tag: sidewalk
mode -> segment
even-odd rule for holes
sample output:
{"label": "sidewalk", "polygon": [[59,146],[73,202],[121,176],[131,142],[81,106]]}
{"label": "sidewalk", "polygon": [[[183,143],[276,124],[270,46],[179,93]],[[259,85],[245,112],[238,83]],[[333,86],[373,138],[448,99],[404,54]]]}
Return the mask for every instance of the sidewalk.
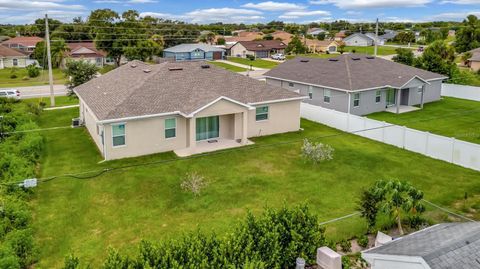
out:
{"label": "sidewalk", "polygon": [[[227,60],[216,60],[216,62],[221,62],[227,64],[233,65],[234,66],[241,67],[246,69],[250,69],[250,66],[229,61]],[[263,70],[267,70],[267,69],[255,67],[252,67],[252,70],[257,71]]]}

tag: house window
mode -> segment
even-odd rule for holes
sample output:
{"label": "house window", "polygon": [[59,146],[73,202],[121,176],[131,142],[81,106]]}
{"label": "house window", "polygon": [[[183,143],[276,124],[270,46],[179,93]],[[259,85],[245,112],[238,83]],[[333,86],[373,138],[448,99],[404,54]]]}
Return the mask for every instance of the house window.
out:
{"label": "house window", "polygon": [[310,85],[308,91],[309,99],[313,99],[313,87],[311,86]]}
{"label": "house window", "polygon": [[380,103],[381,101],[381,91],[376,91],[376,94],[375,99],[376,103]]}
{"label": "house window", "polygon": [[172,138],[176,137],[176,118],[168,118],[170,119],[165,119],[165,138]]}
{"label": "house window", "polygon": [[294,87],[294,83],[290,82],[288,83],[289,87]]}
{"label": "house window", "polygon": [[423,88],[423,86],[419,86],[417,90],[418,94],[422,94]]}
{"label": "house window", "polygon": [[327,89],[324,89],[324,102],[326,103],[330,103],[331,97],[331,91]]}
{"label": "house window", "polygon": [[256,110],[256,121],[259,121],[268,120],[268,113],[269,109],[268,106],[263,106],[261,107],[257,107]]}
{"label": "house window", "polygon": [[354,93],[353,104],[354,107],[359,107],[360,103],[360,93]]}
{"label": "house window", "polygon": [[114,124],[116,125],[112,125],[112,139],[113,147],[125,145],[126,144],[125,135],[125,124]]}
{"label": "house window", "polygon": [[13,59],[12,62],[13,62],[13,66],[18,66],[18,59]]}

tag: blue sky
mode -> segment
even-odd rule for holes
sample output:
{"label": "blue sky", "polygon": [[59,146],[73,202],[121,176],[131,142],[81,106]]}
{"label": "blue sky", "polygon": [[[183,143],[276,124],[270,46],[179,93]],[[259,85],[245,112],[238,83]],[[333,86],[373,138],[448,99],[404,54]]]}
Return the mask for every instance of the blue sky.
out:
{"label": "blue sky", "polygon": [[417,22],[437,20],[453,20],[460,21],[469,14],[480,16],[480,0],[301,0],[279,1],[229,0],[32,0],[0,0],[0,23],[30,23],[47,12],[52,17],[64,21],[68,21],[77,16],[86,17],[91,10],[102,8],[110,8],[119,12],[131,9],[137,10],[144,16],[148,15],[197,23],[226,22],[244,23],[267,22],[274,20],[302,23],[317,21],[329,21],[343,19],[356,22],[374,21],[377,17],[382,21],[404,21]]}

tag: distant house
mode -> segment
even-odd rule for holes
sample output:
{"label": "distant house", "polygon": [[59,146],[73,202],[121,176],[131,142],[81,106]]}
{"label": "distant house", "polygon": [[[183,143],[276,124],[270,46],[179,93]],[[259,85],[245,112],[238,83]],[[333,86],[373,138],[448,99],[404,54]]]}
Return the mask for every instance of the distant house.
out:
{"label": "distant house", "polygon": [[309,35],[312,35],[310,36],[316,37],[321,34],[325,34],[329,33],[325,30],[321,28],[312,28],[307,31],[308,36]]}
{"label": "distant house", "polygon": [[298,94],[200,61],[168,62],[155,65],[151,65],[138,61],[133,61],[75,88],[74,91],[79,98],[80,108],[80,117],[101,153],[106,160],[130,157],[169,151],[173,151],[181,157],[199,153],[251,144],[248,138],[300,130],[300,101],[305,98]]}
{"label": "distant house", "polygon": [[226,41],[226,44],[234,44],[241,41],[251,41],[263,39],[264,35],[262,32],[261,32],[240,31],[233,33],[236,35],[228,37],[224,37]]}
{"label": "distant house", "polygon": [[195,43],[191,44],[182,44],[172,47],[168,48],[163,51],[163,57],[168,59],[172,59],[176,61],[182,61],[205,60],[214,60],[223,59],[225,55],[225,50],[222,48],[206,44],[200,43]]}
{"label": "distant house", "polygon": [[370,33],[365,33],[365,35],[374,41],[372,45],[375,45],[375,43],[378,45],[384,45],[386,41],[385,39],[380,36],[377,37],[375,33],[368,32]]}
{"label": "distant house", "polygon": [[283,42],[284,43],[288,45],[288,44],[294,36],[294,35],[284,31],[276,31],[271,34],[274,40],[278,40]]}
{"label": "distant house", "polygon": [[480,268],[480,222],[469,222],[467,223],[448,223],[438,224],[392,241],[380,246],[367,250],[362,253],[362,257],[370,264],[372,269],[390,269],[394,268],[411,269],[435,269]]}
{"label": "distant house", "polygon": [[83,60],[95,65],[100,68],[107,64],[111,65],[115,63],[107,57],[107,53],[104,51],[96,49],[94,42],[79,42],[77,43],[67,43],[69,50],[66,55],[63,61],[62,66],[64,67],[67,61],[74,61]]}
{"label": "distant house", "polygon": [[14,49],[1,45],[0,46],[0,69],[15,67],[23,68],[27,66],[29,64],[28,62],[28,58],[29,58],[27,54],[21,51]]}
{"label": "distant house", "polygon": [[332,53],[337,52],[337,47],[338,49],[339,44],[337,41],[325,40],[321,40],[323,41],[317,40],[308,39],[304,40],[305,44],[310,52],[317,52],[315,53],[322,52],[327,52]]}
{"label": "distant house", "polygon": [[392,41],[398,34],[398,32],[397,31],[389,30],[385,30],[385,34],[378,36],[386,42],[387,41]]}
{"label": "distant house", "polygon": [[1,45],[3,45],[10,48],[17,49],[24,52],[28,55],[30,56],[33,52],[36,46],[39,42],[43,41],[43,38],[32,36],[33,37],[20,36],[18,37],[14,37],[2,42]]}
{"label": "distant house", "polygon": [[251,55],[257,58],[268,58],[273,54],[280,53],[284,53],[285,49],[287,46],[283,41],[273,40],[263,40],[259,41],[242,41],[238,42],[230,48],[230,55],[232,56],[245,58],[247,55]]}
{"label": "distant house", "polygon": [[344,40],[343,39],[347,36],[346,35],[345,31],[341,31],[337,33],[336,33],[334,37],[334,41],[340,42]]}
{"label": "distant house", "polygon": [[267,83],[297,92],[309,97],[305,102],[331,109],[357,115],[366,115],[374,112],[387,111],[398,113],[407,110],[411,106],[418,105],[422,107],[424,103],[440,100],[442,80],[446,79],[445,76],[380,58],[359,54],[346,54],[333,58],[327,59],[298,57],[283,63],[264,74]]}
{"label": "distant house", "polygon": [[467,66],[473,71],[476,72],[480,70],[480,48],[477,48],[469,51],[472,55],[473,56],[469,58],[467,62]]}
{"label": "distant house", "polygon": [[370,46],[374,45],[374,39],[364,34],[360,33],[354,33],[343,39],[343,43],[344,42],[346,46]]}

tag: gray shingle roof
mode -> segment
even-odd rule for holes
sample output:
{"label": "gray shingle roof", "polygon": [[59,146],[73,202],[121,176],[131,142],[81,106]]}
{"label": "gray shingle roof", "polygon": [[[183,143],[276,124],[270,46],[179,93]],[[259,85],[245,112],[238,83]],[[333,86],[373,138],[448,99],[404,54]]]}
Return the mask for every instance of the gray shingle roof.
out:
{"label": "gray shingle roof", "polygon": [[265,77],[271,77],[294,81],[337,89],[347,90],[351,91],[389,86],[392,87],[401,87],[416,76],[426,80],[447,78],[443,75],[416,68],[377,57],[373,57],[361,54],[345,54],[332,59],[308,58],[298,57],[294,59],[286,61],[275,68],[265,73]]}
{"label": "gray shingle roof", "polygon": [[439,224],[393,241],[382,246],[365,251],[365,253],[393,255],[422,257],[425,261],[432,269],[457,268],[480,268],[480,223],[476,222],[469,222],[467,223],[449,223]]}
{"label": "gray shingle roof", "polygon": [[202,43],[195,43],[191,44],[180,44],[176,46],[165,49],[164,51],[167,52],[179,53],[184,52],[189,52],[193,51],[197,49],[200,49],[206,52],[223,51],[224,51],[224,49],[206,44]]}
{"label": "gray shingle roof", "polygon": [[357,36],[365,39],[370,41],[374,39],[365,34],[361,33],[354,33],[350,35],[345,38],[344,37],[344,41],[348,41],[349,39],[355,37],[353,36]]}
{"label": "gray shingle roof", "polygon": [[[208,69],[201,68],[206,62],[166,62],[152,66],[139,61],[133,61],[73,89],[93,112],[99,120],[108,120],[175,112],[179,112],[187,115],[223,96],[245,104],[295,98],[302,98],[303,96],[289,91],[212,65]],[[184,70],[170,70],[173,68],[181,68]]]}

